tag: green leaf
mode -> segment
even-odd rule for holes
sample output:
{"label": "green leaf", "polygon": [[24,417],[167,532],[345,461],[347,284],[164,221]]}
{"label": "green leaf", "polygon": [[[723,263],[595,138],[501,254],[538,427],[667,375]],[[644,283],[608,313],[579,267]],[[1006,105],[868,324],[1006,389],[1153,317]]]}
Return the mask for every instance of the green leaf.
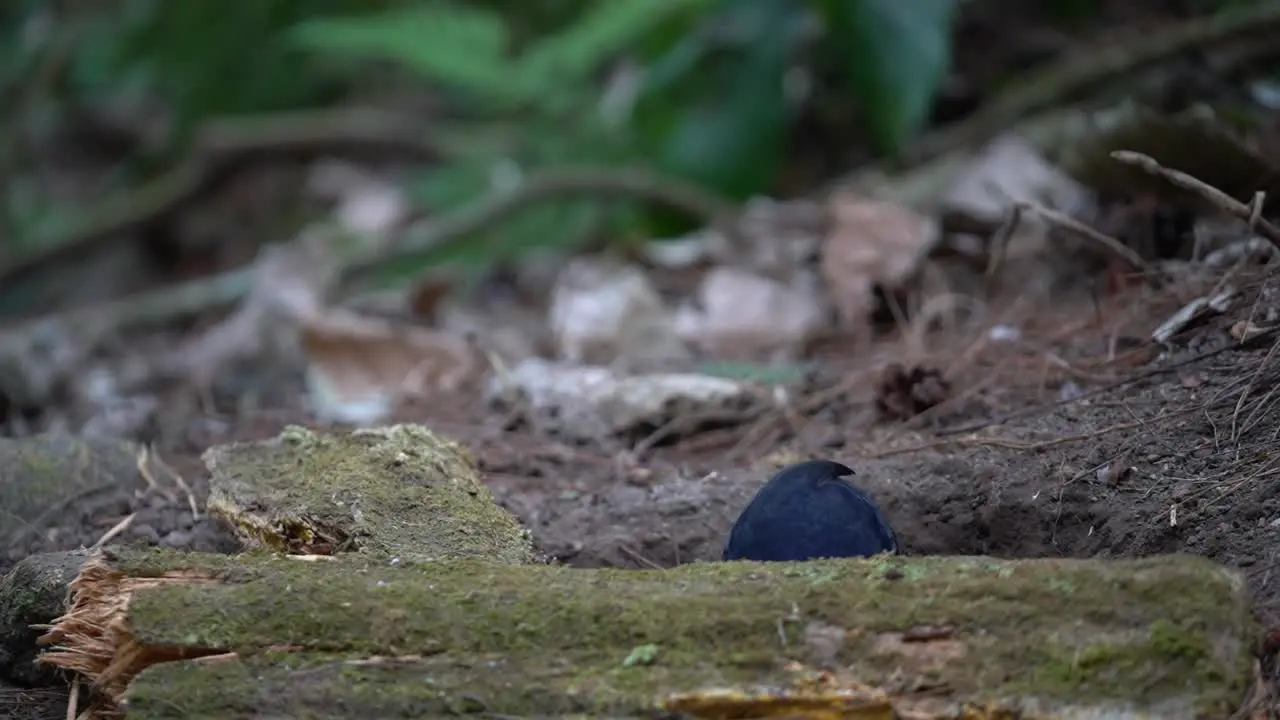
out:
{"label": "green leaf", "polygon": [[[696,91],[687,95],[687,105],[675,113],[671,107],[650,109],[649,122],[661,122],[662,114],[668,117],[661,142],[661,161],[664,169],[688,180],[698,182],[738,199],[767,190],[773,182],[782,159],[789,116],[784,91],[784,76],[795,40],[795,30],[805,7],[788,0],[737,0],[726,5],[730,17],[713,19],[730,21],[741,30],[741,42],[714,54],[714,62],[703,67],[706,72],[689,75]],[[666,91],[648,99],[663,104],[680,102],[679,94]],[[678,47],[674,50],[685,53],[691,50]]]}
{"label": "green leaf", "polygon": [[654,643],[634,647],[623,662],[623,667],[630,667],[655,664],[660,652],[660,647]]}
{"label": "green leaf", "polygon": [[564,29],[540,40],[524,53],[519,64],[521,72],[534,84],[548,91],[583,83],[606,62],[635,44],[648,33],[675,15],[702,11],[716,0],[610,0],[589,5],[576,22]]}
{"label": "green leaf", "polygon": [[884,152],[897,153],[922,128],[927,119],[938,88],[950,64],[952,22],[956,0],[826,0],[823,4],[832,34],[831,41],[845,49],[851,83],[860,101],[874,138]]}
{"label": "green leaf", "polygon": [[801,381],[813,369],[811,364],[792,364],[772,365],[750,362],[728,361],[711,361],[698,364],[696,370],[699,374],[758,383],[771,386],[788,384]]}
{"label": "green leaf", "polygon": [[514,104],[525,102],[536,95],[517,81],[516,66],[508,56],[508,34],[501,17],[489,11],[440,3],[430,3],[359,17],[317,19],[298,24],[290,34],[290,40],[306,49],[345,54],[368,60],[392,61],[428,79],[477,95],[492,102]]}
{"label": "green leaf", "polygon": [[[602,210],[597,200],[578,198],[546,201],[527,206],[460,241],[404,258],[396,270],[400,277],[408,277],[426,267],[447,264],[463,268],[485,268],[503,260],[517,259],[533,250],[566,254],[580,247],[587,238],[587,233],[599,224]],[[494,172],[502,159],[478,157],[441,166],[426,173],[409,188],[413,196],[421,199],[437,212],[448,213],[486,200],[494,194],[493,183]],[[524,169],[525,178],[535,171]]]}

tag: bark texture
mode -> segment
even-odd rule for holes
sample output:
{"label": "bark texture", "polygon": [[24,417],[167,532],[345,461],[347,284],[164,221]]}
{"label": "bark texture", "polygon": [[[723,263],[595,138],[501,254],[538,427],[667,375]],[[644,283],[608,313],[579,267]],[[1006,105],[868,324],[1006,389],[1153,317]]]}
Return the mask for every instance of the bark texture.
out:
{"label": "bark texture", "polygon": [[[801,717],[885,717],[910,710],[924,717],[961,717],[961,702],[975,703],[969,717],[997,717],[1016,708],[1027,717],[1227,717],[1241,705],[1251,677],[1253,628],[1244,587],[1237,575],[1198,557],[1176,556],[1113,562],[1069,560],[1000,561],[984,558],[882,558],[789,564],[723,563],[689,565],[670,571],[583,570],[543,565],[514,566],[482,560],[402,561],[352,554],[316,560],[262,553],[233,557],[152,551],[100,557],[86,562],[78,592],[112,608],[115,615],[96,622],[112,652],[85,674],[123,703],[129,718],[226,717],[416,717],[479,711],[515,716],[645,717],[664,706],[697,717],[758,717],[762,708],[782,703]],[[89,667],[73,650],[55,650],[45,660]]]}

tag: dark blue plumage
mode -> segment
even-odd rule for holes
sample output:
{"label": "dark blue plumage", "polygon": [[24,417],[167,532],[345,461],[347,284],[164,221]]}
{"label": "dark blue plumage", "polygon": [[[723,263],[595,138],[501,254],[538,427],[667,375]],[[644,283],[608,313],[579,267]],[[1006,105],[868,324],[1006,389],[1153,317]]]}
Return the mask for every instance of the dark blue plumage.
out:
{"label": "dark blue plumage", "polygon": [[723,560],[796,561],[828,557],[867,557],[883,552],[898,552],[895,534],[873,501],[844,477],[855,474],[850,468],[832,461],[816,460],[796,464],[779,471],[760,489],[735,522],[723,552]]}

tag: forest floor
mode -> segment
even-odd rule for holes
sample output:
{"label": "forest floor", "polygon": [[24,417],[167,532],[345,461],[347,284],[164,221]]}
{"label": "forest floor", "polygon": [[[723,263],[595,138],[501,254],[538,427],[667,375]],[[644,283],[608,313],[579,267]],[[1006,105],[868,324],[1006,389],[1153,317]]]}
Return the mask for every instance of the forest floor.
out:
{"label": "forest floor", "polygon": [[[1017,341],[997,339],[989,331],[932,338],[924,358],[892,333],[857,353],[835,341],[819,349],[815,377],[780,407],[733,426],[706,429],[665,441],[615,445],[569,444],[491,408],[475,394],[441,395],[402,409],[395,421],[420,423],[468,444],[497,500],[529,526],[542,551],[577,567],[668,568],[681,563],[716,560],[734,517],[768,476],[783,464],[810,457],[828,457],[855,467],[856,481],[879,501],[908,554],[1112,558],[1183,552],[1202,555],[1241,572],[1251,585],[1259,618],[1268,628],[1280,624],[1280,380],[1274,317],[1280,316],[1280,277],[1260,271],[1250,279],[1237,278],[1240,296],[1231,310],[1193,325],[1161,346],[1149,334],[1181,305],[1168,295],[1137,288],[1099,301],[1089,297],[1031,310],[1010,306],[1003,316],[1022,330]],[[0,558],[0,569],[30,553],[92,544],[132,516],[111,542],[149,544],[201,551],[234,552],[238,544],[202,510],[207,484],[201,452],[216,444],[272,437],[288,424],[318,425],[301,407],[303,383],[299,377],[275,387],[279,406],[221,411],[169,409],[153,446],[184,480],[181,490],[121,494],[66,513],[58,526],[28,536]],[[950,399],[905,422],[888,422],[875,410],[879,369],[893,360],[941,370],[951,385]],[[1276,688],[1273,651],[1261,666]],[[50,713],[62,699],[50,698]]]}
{"label": "forest floor", "polygon": [[[920,554],[984,554],[1002,557],[1127,557],[1176,552],[1197,553],[1244,572],[1253,586],[1259,615],[1270,625],[1280,614],[1280,384],[1275,335],[1268,331],[1239,344],[1231,333],[1280,307],[1280,278],[1254,277],[1233,310],[1182,333],[1163,348],[1144,339],[1178,305],[1152,301],[1138,289],[1099,304],[1086,299],[1023,319],[1024,336],[1014,343],[973,337],[936,341],[922,365],[942,368],[953,388],[951,400],[905,423],[885,423],[874,410],[875,373],[904,343],[889,335],[855,361],[835,343],[819,353],[820,379],[794,394],[788,406],[738,425],[703,431],[640,449],[568,444],[495,412],[474,395],[441,396],[401,411],[396,421],[421,423],[470,445],[497,500],[528,524],[541,548],[558,560],[580,567],[660,568],[718,558],[728,527],[749,498],[777,467],[805,457],[829,457],[856,468],[855,481],[874,495],[897,530],[906,552]],[[304,411],[282,407],[166,418],[155,448],[186,480],[197,503],[197,515],[184,493],[123,494],[84,513],[71,512],[57,531],[29,535],[26,546],[9,548],[8,562],[41,550],[91,544],[124,517],[134,513],[132,523],[115,540],[208,551],[232,551],[236,544],[198,508],[205,485],[200,453],[213,444],[270,437],[290,423],[316,425]]]}

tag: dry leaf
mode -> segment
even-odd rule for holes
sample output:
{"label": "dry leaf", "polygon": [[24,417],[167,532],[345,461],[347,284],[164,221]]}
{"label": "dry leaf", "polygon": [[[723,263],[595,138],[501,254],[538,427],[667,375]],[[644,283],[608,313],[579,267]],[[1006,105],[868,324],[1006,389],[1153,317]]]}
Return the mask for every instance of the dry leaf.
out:
{"label": "dry leaf", "polygon": [[810,266],[820,249],[829,221],[822,203],[806,199],[797,199],[780,201],[765,197],[752,197],[745,205],[737,226],[738,233],[746,246],[746,258],[724,258],[771,276],[785,276],[802,267]]}
{"label": "dry leaf", "polygon": [[450,333],[341,310],[332,310],[304,320],[300,325],[302,345],[308,360],[308,383],[317,414],[322,418],[360,425],[374,424],[384,420],[401,398],[426,396],[434,391],[457,390],[482,368],[474,346],[467,338]]}
{"label": "dry leaf", "polygon": [[830,228],[822,249],[820,268],[828,291],[846,327],[857,329],[866,328],[874,305],[874,289],[877,285],[894,290],[914,274],[940,237],[940,226],[934,218],[924,216],[896,203],[868,198],[849,188],[834,191],[828,202]]}
{"label": "dry leaf", "polygon": [[780,351],[791,357],[799,355],[805,343],[827,324],[827,310],[816,277],[799,273],[790,285],[743,270],[731,268],[716,268],[706,274],[700,286],[697,302],[681,308],[675,319],[676,331],[683,340],[718,358],[750,358],[765,352]]}
{"label": "dry leaf", "polygon": [[604,367],[585,367],[554,363],[538,358],[530,358],[518,364],[507,374],[493,377],[487,393],[491,403],[508,403],[514,394],[528,404],[544,429],[569,438],[593,441],[610,436],[667,427],[676,435],[695,431],[705,424],[740,422],[753,417],[748,411],[756,399],[748,385],[735,380],[692,373],[658,373],[629,376]]}
{"label": "dry leaf", "polygon": [[234,312],[201,335],[180,347],[172,356],[157,360],[156,369],[162,375],[189,376],[198,384],[209,384],[227,364],[238,359],[257,356],[264,353],[292,357],[296,351],[294,344],[296,323],[301,319],[319,315],[324,307],[325,297],[336,274],[336,266],[328,242],[332,234],[321,225],[305,230],[291,242],[264,247],[256,264],[254,282],[249,294]]}
{"label": "dry leaf", "polygon": [[411,203],[402,189],[387,181],[372,175],[355,165],[332,160],[316,162],[309,179],[309,188],[318,195],[338,201],[333,215],[339,225],[348,231],[377,243],[384,242],[387,236],[406,222],[411,215]]}
{"label": "dry leaf", "polygon": [[673,330],[670,314],[663,301],[645,274],[636,267],[599,259],[581,258],[570,262],[559,275],[552,293],[549,324],[560,357],[575,363],[608,364],[619,361],[632,366],[648,366],[688,358],[691,353]]}
{"label": "dry leaf", "polygon": [[959,172],[940,201],[940,208],[945,212],[962,213],[987,223],[1000,223],[1013,203],[1024,202],[1056,210],[1075,217],[1089,217],[1095,208],[1094,199],[1086,187],[1046,160],[1035,147],[1017,135],[1009,134],[993,140]]}

